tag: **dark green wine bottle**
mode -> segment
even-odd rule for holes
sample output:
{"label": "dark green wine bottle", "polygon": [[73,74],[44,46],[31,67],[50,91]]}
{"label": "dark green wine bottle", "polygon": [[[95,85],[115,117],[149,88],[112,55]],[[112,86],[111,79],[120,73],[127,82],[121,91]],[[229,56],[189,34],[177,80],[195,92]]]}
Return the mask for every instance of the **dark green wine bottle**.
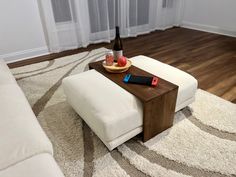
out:
{"label": "dark green wine bottle", "polygon": [[122,41],[120,37],[119,27],[117,25],[116,27],[116,35],[113,47],[114,61],[117,61],[119,57],[123,56],[123,48]]}

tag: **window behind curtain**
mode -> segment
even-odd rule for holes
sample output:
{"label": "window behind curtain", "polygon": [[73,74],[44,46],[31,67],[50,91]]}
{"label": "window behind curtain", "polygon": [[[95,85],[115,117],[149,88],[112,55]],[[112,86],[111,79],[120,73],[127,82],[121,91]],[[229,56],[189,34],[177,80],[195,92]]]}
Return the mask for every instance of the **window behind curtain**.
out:
{"label": "window behind curtain", "polygon": [[[107,26],[109,23],[109,29],[114,29],[117,24],[118,24],[118,0],[88,0],[89,14],[90,18],[90,22],[91,32],[94,33],[102,31],[107,30]],[[149,11],[150,1],[148,0],[130,0],[129,15],[129,26],[132,27],[148,24],[149,22]],[[72,12],[73,10],[74,0],[71,0],[71,8],[70,7],[70,0],[51,0],[53,10],[54,18],[56,23],[67,22],[73,21],[72,20],[72,15],[71,9],[72,8]],[[108,7],[108,14],[106,14],[107,11],[103,9]],[[74,16],[74,20],[76,20],[76,16]]]}
{"label": "window behind curtain", "polygon": [[70,7],[69,0],[51,0],[53,10],[54,18],[56,23],[72,21],[72,19]]}
{"label": "window behind curtain", "polygon": [[174,1],[172,0],[163,0],[162,5],[163,8],[172,8],[173,6]]}

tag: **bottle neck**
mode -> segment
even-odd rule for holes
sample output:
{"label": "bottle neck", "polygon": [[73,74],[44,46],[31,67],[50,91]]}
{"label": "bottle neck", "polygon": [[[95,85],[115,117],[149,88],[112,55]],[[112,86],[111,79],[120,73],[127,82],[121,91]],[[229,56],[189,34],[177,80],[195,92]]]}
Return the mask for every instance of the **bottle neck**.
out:
{"label": "bottle neck", "polygon": [[120,37],[119,27],[116,27],[116,37]]}

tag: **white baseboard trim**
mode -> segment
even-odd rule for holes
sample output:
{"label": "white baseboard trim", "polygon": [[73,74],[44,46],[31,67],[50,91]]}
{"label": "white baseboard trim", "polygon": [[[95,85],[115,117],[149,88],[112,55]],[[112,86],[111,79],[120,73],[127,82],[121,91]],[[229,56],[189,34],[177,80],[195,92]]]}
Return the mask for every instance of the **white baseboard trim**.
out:
{"label": "white baseboard trim", "polygon": [[236,37],[236,30],[228,30],[220,28],[221,27],[207,25],[195,23],[184,21],[181,23],[181,27],[202,31],[213,33],[229,36],[234,37]]}
{"label": "white baseboard trim", "polygon": [[5,60],[7,62],[5,63],[10,63],[23,60],[30,58],[31,58],[35,57],[49,54],[49,51],[47,47],[46,46],[44,47],[36,48],[20,51],[7,54],[1,55],[0,54],[0,58]]}

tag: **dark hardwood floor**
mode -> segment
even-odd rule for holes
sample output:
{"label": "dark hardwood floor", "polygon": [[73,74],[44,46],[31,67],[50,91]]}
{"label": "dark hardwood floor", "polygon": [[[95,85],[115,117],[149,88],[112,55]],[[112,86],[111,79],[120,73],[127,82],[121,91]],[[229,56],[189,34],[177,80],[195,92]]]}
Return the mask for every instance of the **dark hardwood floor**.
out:
{"label": "dark hardwood floor", "polygon": [[[140,36],[137,38],[129,38],[123,39],[124,53],[127,57],[131,57],[139,55],[145,55],[157,59],[187,72],[193,75],[198,80],[200,88],[232,102],[236,103],[236,38],[193,30],[181,28],[174,28],[164,31],[158,31],[148,34]],[[111,44],[105,43],[91,45],[86,48],[77,49],[49,55],[33,58],[29,60],[22,61],[9,64],[11,68],[33,63],[57,58],[101,47],[111,48]]]}

